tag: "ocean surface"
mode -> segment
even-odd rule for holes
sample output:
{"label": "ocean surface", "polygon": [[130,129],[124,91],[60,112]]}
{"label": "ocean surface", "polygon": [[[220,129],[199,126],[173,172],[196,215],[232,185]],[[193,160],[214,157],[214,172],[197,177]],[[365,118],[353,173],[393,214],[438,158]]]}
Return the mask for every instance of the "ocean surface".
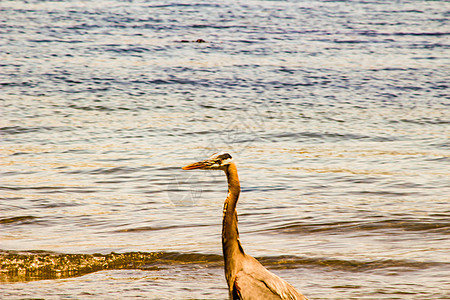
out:
{"label": "ocean surface", "polygon": [[228,191],[224,174],[218,171],[183,171],[181,167],[221,151],[229,152],[237,162],[242,191],[238,207],[240,236],[244,249],[311,299],[450,299],[450,26],[450,3],[446,1],[327,1],[323,0],[259,1],[0,1],[0,299],[228,299],[223,269],[221,241],[222,205]]}

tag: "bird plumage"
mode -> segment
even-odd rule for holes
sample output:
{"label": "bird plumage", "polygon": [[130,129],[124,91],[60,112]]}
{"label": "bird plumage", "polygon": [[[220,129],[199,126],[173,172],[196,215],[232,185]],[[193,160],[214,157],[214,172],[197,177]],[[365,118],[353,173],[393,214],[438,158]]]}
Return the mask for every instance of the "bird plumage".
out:
{"label": "bird plumage", "polygon": [[183,167],[184,170],[199,169],[216,169],[223,170],[226,174],[228,185],[228,194],[224,204],[222,234],[222,242],[225,267],[225,275],[229,289],[230,300],[240,299],[244,300],[259,299],[307,300],[308,299],[304,296],[291,285],[284,280],[269,271],[258,261],[245,253],[239,240],[238,221],[236,207],[239,198],[240,190],[240,184],[238,176],[237,168],[231,157],[228,153],[218,153],[213,155],[206,160]]}

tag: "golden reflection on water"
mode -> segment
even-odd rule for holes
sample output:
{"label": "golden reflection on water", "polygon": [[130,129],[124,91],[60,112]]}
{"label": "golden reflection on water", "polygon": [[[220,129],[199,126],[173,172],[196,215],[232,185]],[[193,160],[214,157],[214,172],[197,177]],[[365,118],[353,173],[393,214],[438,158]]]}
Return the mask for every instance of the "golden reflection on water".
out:
{"label": "golden reflection on water", "polygon": [[[444,241],[448,230],[448,148],[445,52],[447,33],[442,31],[446,12],[440,1],[428,2],[426,9],[414,8],[414,3],[371,1],[340,3],[331,1],[285,2],[257,1],[244,6],[224,2],[217,5],[110,1],[45,3],[6,1],[2,8],[7,16],[2,66],[6,70],[2,79],[1,158],[1,248],[8,250],[46,249],[63,253],[4,252],[0,258],[0,281],[17,281],[64,278],[102,270],[146,269],[136,262],[150,260],[147,267],[156,269],[164,280],[156,294],[146,294],[158,284],[146,282],[145,276],[123,275],[124,298],[131,289],[138,295],[170,295],[166,298],[226,298],[220,252],[221,214],[227,187],[223,173],[183,174],[180,167],[193,160],[217,151],[230,151],[237,162],[243,189],[238,209],[242,239],[246,251],[288,276],[318,299],[403,298],[442,298],[449,249]],[[122,282],[117,274],[99,283],[100,274],[78,280],[43,283],[39,294],[30,283],[7,285],[8,294],[23,298],[51,296],[83,298],[102,290],[110,297],[112,283]],[[165,257],[155,264],[153,250],[185,253],[214,253],[212,258],[187,255],[182,258]],[[192,296],[189,289],[202,281],[201,292]],[[208,43],[180,43],[181,39],[194,40],[201,37]],[[189,288],[180,290],[180,282]]]}

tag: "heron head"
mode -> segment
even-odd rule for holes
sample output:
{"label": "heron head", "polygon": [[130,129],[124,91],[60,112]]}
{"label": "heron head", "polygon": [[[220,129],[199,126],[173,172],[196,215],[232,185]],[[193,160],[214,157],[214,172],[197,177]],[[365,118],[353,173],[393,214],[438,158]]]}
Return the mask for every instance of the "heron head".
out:
{"label": "heron head", "polygon": [[232,158],[230,154],[226,153],[215,153],[208,158],[208,159],[198,162],[190,164],[181,168],[184,170],[200,169],[221,170],[225,170],[228,165],[232,162]]}

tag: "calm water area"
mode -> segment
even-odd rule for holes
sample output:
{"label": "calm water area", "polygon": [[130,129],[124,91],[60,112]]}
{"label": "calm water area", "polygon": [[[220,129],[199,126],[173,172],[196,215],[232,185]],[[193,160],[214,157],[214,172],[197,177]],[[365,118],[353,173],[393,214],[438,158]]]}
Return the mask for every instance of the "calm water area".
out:
{"label": "calm water area", "polygon": [[242,190],[238,208],[240,236],[245,251],[311,299],[450,299],[450,48],[449,1],[335,1],[331,0],[249,1],[83,1],[0,1],[0,299],[227,299],[228,292],[223,270],[221,238],[222,208],[227,191],[226,177],[219,171],[182,171],[181,167],[221,151],[229,152],[237,163]]}

